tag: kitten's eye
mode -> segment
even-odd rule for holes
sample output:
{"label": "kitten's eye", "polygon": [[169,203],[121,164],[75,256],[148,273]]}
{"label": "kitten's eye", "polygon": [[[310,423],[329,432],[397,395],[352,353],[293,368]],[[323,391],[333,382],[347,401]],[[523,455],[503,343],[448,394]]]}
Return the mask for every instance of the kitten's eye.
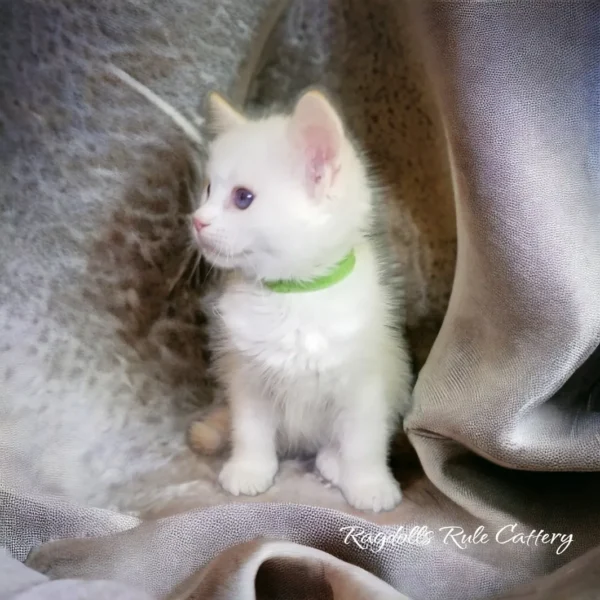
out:
{"label": "kitten's eye", "polygon": [[240,210],[244,210],[248,208],[254,199],[254,194],[247,189],[243,188],[237,188],[233,190],[232,197],[234,205]]}
{"label": "kitten's eye", "polygon": [[210,193],[211,187],[210,182],[209,182],[206,189],[206,193],[207,199],[210,195]]}

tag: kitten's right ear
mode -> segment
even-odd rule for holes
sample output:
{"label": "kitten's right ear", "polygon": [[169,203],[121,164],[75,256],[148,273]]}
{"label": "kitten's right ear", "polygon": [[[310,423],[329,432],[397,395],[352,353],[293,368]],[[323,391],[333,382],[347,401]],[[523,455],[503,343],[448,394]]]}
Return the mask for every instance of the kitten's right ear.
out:
{"label": "kitten's right ear", "polygon": [[320,92],[316,90],[309,90],[298,100],[290,120],[290,132],[292,140],[300,151],[300,155],[304,165],[306,182],[311,195],[316,198],[323,197],[334,180],[340,168],[341,155],[344,138],[344,130],[342,122],[336,111],[328,99]]}
{"label": "kitten's right ear", "polygon": [[213,91],[209,95],[208,100],[209,126],[214,132],[219,134],[224,133],[246,122],[246,118],[232,107],[223,97]]}

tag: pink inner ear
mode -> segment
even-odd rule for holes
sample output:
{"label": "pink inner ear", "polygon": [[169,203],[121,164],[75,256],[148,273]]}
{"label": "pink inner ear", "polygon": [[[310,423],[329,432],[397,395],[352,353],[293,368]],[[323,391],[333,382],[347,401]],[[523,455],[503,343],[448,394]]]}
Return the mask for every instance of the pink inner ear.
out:
{"label": "pink inner ear", "polygon": [[336,156],[336,148],[330,132],[325,129],[318,127],[310,127],[303,130],[303,135],[307,160],[307,173],[310,181],[315,185],[319,184],[322,180],[328,167],[332,167]]}

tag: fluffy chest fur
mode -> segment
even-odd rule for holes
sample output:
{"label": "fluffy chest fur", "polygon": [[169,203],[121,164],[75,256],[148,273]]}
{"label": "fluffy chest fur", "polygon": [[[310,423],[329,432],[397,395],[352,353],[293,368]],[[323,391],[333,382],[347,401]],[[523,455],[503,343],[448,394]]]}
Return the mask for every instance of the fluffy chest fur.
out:
{"label": "fluffy chest fur", "polygon": [[380,348],[385,347],[384,338],[391,334],[386,322],[387,304],[384,291],[378,283],[375,259],[370,249],[366,245],[359,250],[356,268],[345,280],[323,290],[299,293],[275,293],[252,284],[233,279],[218,303],[217,309],[221,330],[220,343],[222,351],[235,354],[258,370],[283,379],[297,380],[301,378],[332,375],[338,376],[355,362],[372,361]]}
{"label": "fluffy chest fur", "polygon": [[365,243],[357,252],[357,263],[354,271],[344,280],[329,288],[314,292],[283,294],[262,289],[255,284],[233,279],[215,307],[219,333],[217,346],[223,372],[233,367],[242,370],[246,379],[259,389],[270,400],[280,430],[288,445],[317,443],[327,433],[346,400],[353,396],[347,392],[368,374],[376,374],[381,378],[390,380],[389,391],[393,388],[393,357],[397,355],[398,342],[389,323],[389,305],[385,291],[378,281],[376,259],[370,247]]}

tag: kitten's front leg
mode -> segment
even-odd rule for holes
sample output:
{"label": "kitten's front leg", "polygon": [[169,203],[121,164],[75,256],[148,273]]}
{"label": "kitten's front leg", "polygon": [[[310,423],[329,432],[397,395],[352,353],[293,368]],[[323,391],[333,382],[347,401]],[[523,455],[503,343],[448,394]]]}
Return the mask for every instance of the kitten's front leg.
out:
{"label": "kitten's front leg", "polygon": [[391,434],[396,422],[391,406],[386,395],[384,381],[374,378],[354,388],[352,397],[346,399],[345,409],[340,416],[338,433],[340,442],[340,476],[339,487],[349,503],[357,509],[377,512],[391,509],[399,503],[402,497],[399,484],[394,478],[388,466],[387,461]]}
{"label": "kitten's front leg", "polygon": [[276,451],[276,433],[271,405],[257,390],[248,379],[244,378],[238,373],[234,373],[229,384],[229,403],[231,408],[232,430],[232,455],[223,467],[219,476],[219,480],[224,489],[234,495],[255,495],[264,492],[271,486],[278,467],[278,461]]}

